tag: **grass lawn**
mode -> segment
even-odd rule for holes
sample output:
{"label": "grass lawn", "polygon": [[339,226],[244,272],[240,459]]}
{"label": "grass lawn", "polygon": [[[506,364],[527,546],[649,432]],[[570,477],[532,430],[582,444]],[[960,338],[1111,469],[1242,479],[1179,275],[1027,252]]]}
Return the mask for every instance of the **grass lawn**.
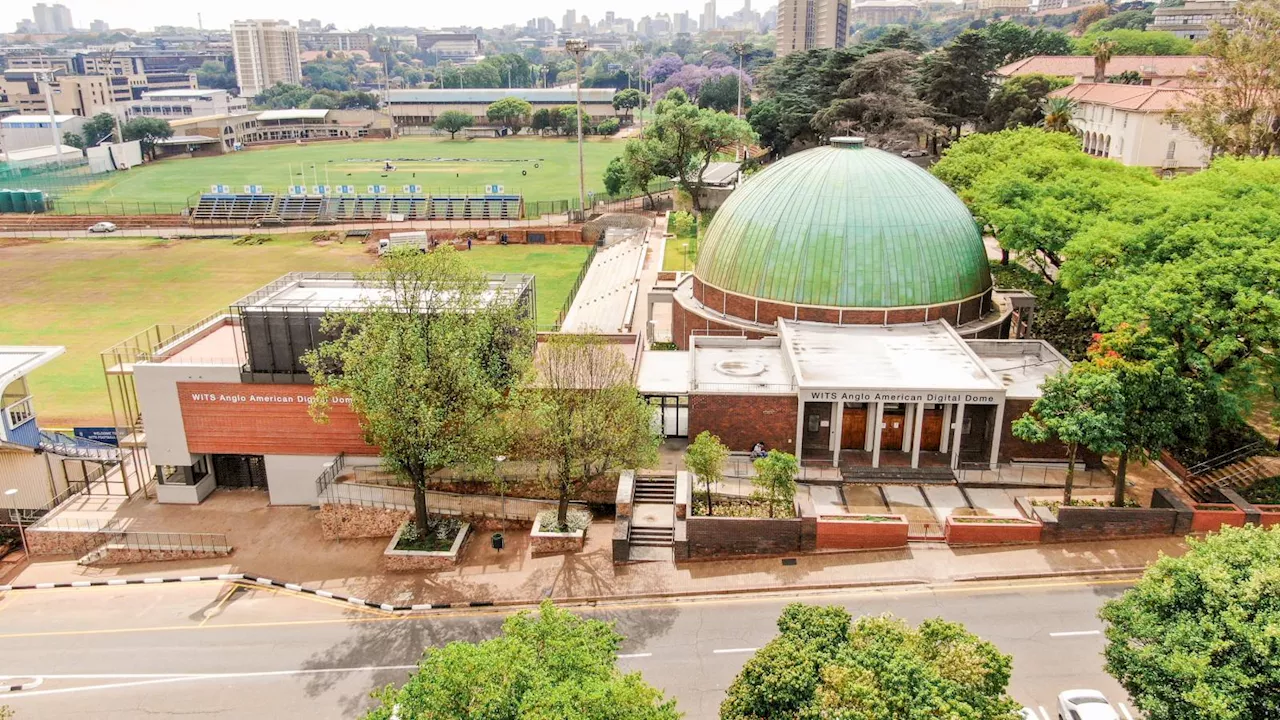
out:
{"label": "grass lawn", "polygon": [[[425,192],[451,190],[479,192],[488,184],[502,185],[507,193],[522,193],[527,201],[576,199],[578,192],[576,140],[563,138],[528,137],[461,140],[426,137],[270,146],[212,157],[163,160],[109,175],[101,182],[68,190],[61,198],[72,201],[182,202],[216,184],[227,184],[237,193],[247,184],[262,185],[266,191],[284,192],[289,185],[354,185],[361,194],[372,184],[385,184],[389,191],[400,192],[405,185],[422,185]],[[621,154],[625,140],[591,137],[584,146],[587,189],[603,192],[603,172],[610,159]],[[391,159],[397,170],[383,173],[384,159]]]}
{"label": "grass lawn", "polygon": [[[669,271],[692,271],[697,257],[697,245],[700,238],[683,235],[674,235],[666,240],[664,252],[662,270]],[[700,234],[699,230],[695,230],[695,234]]]}
{"label": "grass lawn", "polygon": [[[304,270],[329,271],[369,268],[375,258],[358,243],[316,245],[307,236],[285,235],[259,246],[236,246],[229,240],[200,240],[108,239],[17,242],[0,240],[0,268],[4,268],[4,311],[0,313],[0,334],[3,344],[64,345],[67,353],[31,375],[38,413],[45,427],[62,427],[109,422],[110,412],[99,352],[157,323],[187,323],[201,319],[285,273]],[[587,255],[588,247],[572,245],[479,245],[467,255],[486,271],[535,273],[539,324],[552,324]]]}

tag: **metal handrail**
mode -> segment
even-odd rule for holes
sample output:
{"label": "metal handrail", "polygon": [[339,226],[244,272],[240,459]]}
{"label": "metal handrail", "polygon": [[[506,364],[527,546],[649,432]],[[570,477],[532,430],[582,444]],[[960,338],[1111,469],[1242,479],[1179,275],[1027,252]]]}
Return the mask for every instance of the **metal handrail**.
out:
{"label": "metal handrail", "polygon": [[1266,442],[1259,440],[1196,464],[1187,469],[1188,473],[1193,476],[1201,475],[1205,473],[1230,464],[1246,456],[1251,456],[1256,453],[1254,451],[1264,446]]}
{"label": "metal handrail", "polygon": [[316,493],[317,498],[321,498],[325,496],[327,491],[335,482],[345,467],[345,452],[340,452],[331,462],[326,464],[325,468],[316,480]]}

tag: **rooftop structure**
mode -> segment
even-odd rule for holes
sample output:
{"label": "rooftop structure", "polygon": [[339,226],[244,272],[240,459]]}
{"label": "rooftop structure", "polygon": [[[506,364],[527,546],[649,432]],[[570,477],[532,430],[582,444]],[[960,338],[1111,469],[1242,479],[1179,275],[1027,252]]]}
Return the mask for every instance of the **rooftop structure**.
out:
{"label": "rooftop structure", "polygon": [[1091,155],[1115,159],[1126,165],[1148,167],[1163,173],[1194,171],[1206,167],[1210,159],[1209,150],[1200,139],[1189,133],[1171,114],[1185,108],[1194,98],[1195,90],[1169,86],[1150,87],[1108,83],[1084,82],[1051,92],[1050,97],[1066,97],[1076,101],[1072,127],[1081,137],[1084,150]]}
{"label": "rooftop structure", "polygon": [[[1178,86],[1184,83],[1187,78],[1202,75],[1208,67],[1209,58],[1205,56],[1115,56],[1108,61],[1106,71],[1109,76],[1134,71],[1141,76],[1143,85],[1159,86],[1164,85]],[[1033,56],[1002,66],[994,71],[997,81],[1007,78],[1035,73],[1068,77],[1078,81],[1094,78],[1094,58],[1090,56]]]}

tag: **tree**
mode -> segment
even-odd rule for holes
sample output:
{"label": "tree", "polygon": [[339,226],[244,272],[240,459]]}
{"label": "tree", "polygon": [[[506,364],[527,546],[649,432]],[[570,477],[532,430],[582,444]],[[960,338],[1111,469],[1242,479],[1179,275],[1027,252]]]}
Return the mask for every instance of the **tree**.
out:
{"label": "tree", "polygon": [[74,147],[81,150],[85,149],[86,145],[83,135],[79,133],[69,132],[64,132],[62,138],[62,144]]}
{"label": "tree", "polygon": [[155,118],[139,117],[125,123],[122,129],[122,136],[124,141],[139,141],[142,152],[149,157],[154,157],[154,147],[155,141],[173,136],[173,130],[167,121]]}
{"label": "tree", "polygon": [[1043,26],[1032,29],[1012,21],[992,22],[979,31],[985,38],[990,54],[991,70],[1036,55],[1064,55],[1071,54],[1072,47],[1070,38],[1064,33]]}
{"label": "tree", "polygon": [[1097,41],[1104,39],[1114,43],[1113,56],[1136,55],[1191,55],[1195,50],[1195,42],[1176,36],[1172,32],[1155,31],[1141,31],[1121,28],[1102,32],[1086,34],[1074,40],[1074,55],[1094,55],[1093,47]]}
{"label": "tree", "polygon": [[951,129],[953,136],[958,138],[964,125],[977,122],[990,99],[991,83],[988,78],[990,50],[983,35],[975,31],[966,31],[941,50],[925,57],[919,79],[919,99],[933,107],[939,123]]}
{"label": "tree", "polygon": [[255,108],[268,109],[290,109],[302,107],[314,93],[311,89],[294,84],[276,83],[273,87],[264,89],[263,92],[254,97],[252,102]]}
{"label": "tree", "polygon": [[509,129],[513,134],[517,133],[528,121],[533,112],[532,104],[525,100],[515,97],[505,97],[489,105],[486,111],[486,115],[490,121],[495,122]]}
{"label": "tree", "polygon": [[889,50],[869,55],[852,63],[845,80],[839,84],[836,98],[812,116],[811,126],[825,136],[854,133],[865,136],[872,145],[889,146],[899,144],[918,146],[920,138],[935,135],[941,130],[933,120],[935,109],[917,97],[915,86],[918,59],[910,53],[900,50]]}
{"label": "tree", "polygon": [[656,85],[665,82],[669,77],[677,72],[684,66],[684,62],[679,55],[672,53],[664,53],[651,63],[645,72],[645,77]]}
{"label": "tree", "polygon": [[1032,73],[1009,78],[993,93],[984,110],[981,124],[984,131],[990,132],[1022,126],[1038,126],[1044,121],[1044,104],[1047,94],[1060,88],[1069,86],[1074,81],[1070,78]]}
{"label": "tree", "polygon": [[327,95],[318,93],[314,95],[305,103],[305,107],[309,109],[334,109],[337,105],[337,100]]}
{"label": "tree", "polygon": [[85,143],[84,147],[94,147],[113,138],[116,129],[117,119],[112,113],[103,112],[96,115],[87,121],[82,128],[81,133]]}
{"label": "tree", "polygon": [[1219,26],[1213,28],[1203,46],[1210,58],[1205,76],[1195,85],[1193,98],[1179,115],[1186,120],[1188,129],[1213,151],[1236,155],[1270,155],[1280,153],[1280,3],[1276,0],[1245,0],[1238,5],[1236,23],[1229,29]]}
{"label": "tree", "polygon": [[622,157],[625,173],[625,186],[630,189],[645,194],[649,209],[654,209],[655,205],[651,190],[651,186],[655,178],[660,177],[662,165],[660,143],[650,139],[634,139],[625,144]]}
{"label": "tree", "polygon": [[427,648],[417,669],[400,689],[389,686],[374,694],[380,704],[364,716],[366,720],[559,720],[570,717],[585,720],[677,720],[681,717],[673,701],[643,681],[639,673],[624,674],[615,667],[623,637],[604,621],[581,618],[545,600],[536,613],[527,610],[504,620],[501,636],[476,643],[455,642],[439,648]]}
{"label": "tree", "polygon": [[557,127],[559,120],[559,115],[558,110],[554,110],[547,108],[540,108],[532,114],[530,121],[530,128],[540,134],[547,130],[558,132]]}
{"label": "tree", "polygon": [[1048,131],[1066,133],[1071,132],[1077,104],[1073,98],[1061,96],[1047,97],[1042,100],[1041,107],[1042,120],[1040,124]]}
{"label": "tree", "polygon": [[655,121],[647,131],[645,139],[631,139],[627,144],[644,143],[647,151],[653,153],[668,176],[676,176],[681,187],[691,198],[695,212],[701,212],[702,177],[706,169],[719,152],[740,145],[751,144],[755,139],[754,133],[746,122],[726,113],[698,107],[686,102],[672,102],[684,95],[673,90],[670,97],[660,101]]}
{"label": "tree", "polygon": [[1120,12],[1095,22],[1088,26],[1084,34],[1094,34],[1123,29],[1143,31],[1154,21],[1153,11],[1146,9],[1135,9]]}
{"label": "tree", "polygon": [[351,91],[343,92],[338,95],[338,103],[337,107],[341,109],[367,109],[376,110],[379,106],[379,102],[377,96],[369,92],[357,91]]}
{"label": "tree", "polygon": [[615,110],[623,113],[625,118],[630,119],[633,110],[640,107],[644,103],[645,95],[639,90],[634,88],[630,88],[619,92],[614,97],[612,105]]}
{"label": "tree", "polygon": [[615,117],[611,117],[603,120],[595,127],[595,133],[602,135],[615,135],[621,128],[620,121]]}
{"label": "tree", "polygon": [[730,72],[716,77],[712,77],[703,82],[697,94],[697,101],[700,107],[712,109],[737,115],[739,84],[743,83],[742,100],[744,111],[750,108],[751,101],[749,84],[734,69]]}
{"label": "tree", "polygon": [[792,507],[796,490],[795,477],[799,470],[799,465],[795,456],[773,448],[765,457],[756,459],[753,463],[755,475],[751,480],[756,489],[753,493],[753,498],[768,505],[770,518],[779,513],[785,513]]}
{"label": "tree", "polygon": [[1278,618],[1275,568],[1280,567],[1280,530],[1251,527],[1223,529],[1203,539],[1187,538],[1188,551],[1180,557],[1162,556],[1134,587],[1104,605],[1099,615],[1107,624],[1106,668],[1122,685],[1148,720],[1251,720],[1280,716],[1280,659],[1274,634]]}
{"label": "tree", "polygon": [[555,473],[548,480],[558,494],[557,524],[566,528],[569,502],[588,486],[609,474],[625,468],[644,467],[656,461],[660,439],[654,430],[652,412],[631,381],[631,371],[617,345],[599,335],[557,334],[540,343],[537,358],[530,375],[513,399],[517,455],[526,459],[549,462]]}
{"label": "tree", "polygon": [[1109,9],[1104,5],[1100,4],[1096,4],[1085,8],[1081,11],[1076,21],[1076,32],[1083,33],[1090,26],[1109,15]]}
{"label": "tree", "polygon": [[713,489],[723,477],[723,466],[729,456],[729,449],[720,441],[719,437],[703,430],[687,448],[685,454],[685,463],[698,482],[705,490],[708,516],[713,515]]}
{"label": "tree", "polygon": [[235,73],[229,71],[224,63],[210,60],[203,62],[196,72],[197,86],[203,88],[234,90],[237,86],[237,81]]}
{"label": "tree", "polygon": [[590,131],[590,117],[585,109],[579,111],[575,105],[562,105],[555,111],[559,118],[552,118],[555,122],[553,126],[557,131],[565,134],[576,135],[579,117],[580,117],[584,134]]}
{"label": "tree", "polygon": [[1077,451],[1082,447],[1100,454],[1122,450],[1124,416],[1122,392],[1117,376],[1083,365],[1079,365],[1066,372],[1049,377],[1041,386],[1041,397],[1035,400],[1029,412],[1013,422],[1012,431],[1018,438],[1037,443],[1054,440],[1065,444],[1068,462],[1063,498],[1063,505],[1071,505]]}
{"label": "tree", "polygon": [[924,621],[916,629],[889,615],[851,619],[847,610],[839,606],[820,607],[795,603],[785,607],[778,621],[779,634],[750,658],[728,689],[720,710],[721,720],[840,718],[863,720],[909,720],[932,718],[955,720],[1016,720],[1018,706],[1007,694],[1012,662],[992,644],[967,631],[962,625],[935,618]]}
{"label": "tree", "polygon": [[438,116],[433,126],[438,131],[449,133],[451,140],[455,139],[456,133],[472,125],[473,120],[472,116],[468,113],[458,110],[447,110]]}
{"label": "tree", "polygon": [[1092,44],[1091,49],[1094,59],[1094,83],[1104,83],[1106,80],[1106,68],[1118,46],[1116,42],[1104,37],[1096,39]]}
{"label": "tree", "polygon": [[603,179],[605,190],[608,195],[615,196],[621,195],[627,184],[627,173],[625,164],[621,156],[611,158],[609,163],[606,167]]}
{"label": "tree", "polygon": [[322,332],[330,338],[304,357],[304,363],[317,388],[310,409],[317,422],[327,422],[329,407],[347,397],[369,442],[378,447],[384,465],[413,484],[415,523],[421,536],[428,534],[426,487],[433,474],[448,467],[484,467],[503,450],[503,431],[495,419],[504,410],[506,395],[522,375],[533,345],[533,328],[525,310],[513,299],[491,297],[487,278],[466,263],[462,255],[446,246],[425,254],[401,249],[384,256],[378,268],[360,276],[361,285],[380,291],[367,307],[329,313],[322,323]]}

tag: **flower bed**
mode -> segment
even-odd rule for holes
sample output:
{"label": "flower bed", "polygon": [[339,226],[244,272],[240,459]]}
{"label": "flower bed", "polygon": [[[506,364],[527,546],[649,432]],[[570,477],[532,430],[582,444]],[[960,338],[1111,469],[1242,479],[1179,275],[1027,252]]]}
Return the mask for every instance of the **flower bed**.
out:
{"label": "flower bed", "polygon": [[591,522],[590,514],[583,511],[568,511],[566,518],[567,522],[565,527],[557,526],[557,510],[547,510],[538,514],[530,534],[532,554],[536,556],[581,551],[585,544],[585,533]]}
{"label": "flower bed", "polygon": [[1040,542],[1042,526],[1038,521],[1015,518],[994,517],[948,516],[944,531],[947,543],[953,545],[981,545]]}
{"label": "flower bed", "polygon": [[436,571],[455,567],[463,544],[467,537],[470,525],[455,518],[437,518],[430,521],[427,536],[419,536],[411,519],[402,524],[384,551],[383,565],[386,570],[393,572],[409,572]]}
{"label": "flower bed", "polygon": [[856,515],[824,516],[817,518],[817,549],[880,549],[906,546],[908,541],[909,524],[905,516],[888,514],[860,514]]}
{"label": "flower bed", "polygon": [[1244,511],[1232,504],[1222,503],[1198,503],[1193,506],[1194,514],[1191,527],[1192,532],[1210,532],[1217,531],[1224,526],[1242,527],[1245,523],[1245,515]]}
{"label": "flower bed", "polygon": [[[708,515],[707,508],[706,495],[694,492],[692,515],[696,517],[757,518],[770,518],[769,508],[767,504],[750,498],[734,496],[713,496],[712,515]],[[773,518],[795,518],[794,505],[787,503],[775,508]]]}

